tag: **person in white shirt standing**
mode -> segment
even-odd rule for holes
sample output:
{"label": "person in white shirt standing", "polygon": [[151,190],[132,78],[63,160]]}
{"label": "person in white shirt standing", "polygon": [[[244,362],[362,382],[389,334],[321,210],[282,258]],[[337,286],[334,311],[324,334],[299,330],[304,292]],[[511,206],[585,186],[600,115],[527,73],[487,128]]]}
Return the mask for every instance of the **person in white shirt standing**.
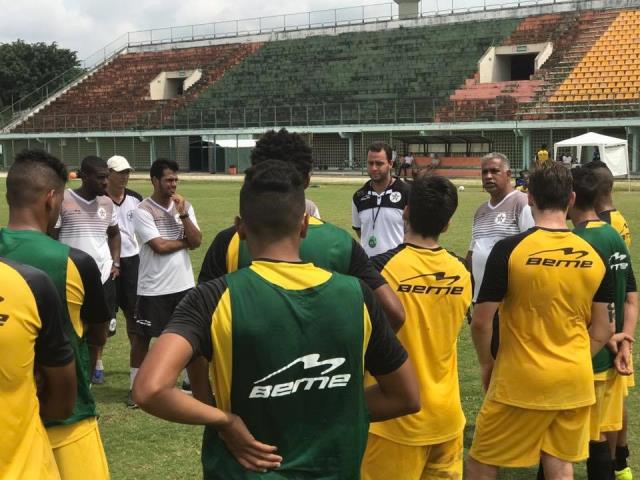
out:
{"label": "person in white shirt standing", "polygon": [[[106,193],[108,173],[107,163],[101,158],[96,156],[87,156],[82,160],[80,169],[81,187],[75,190],[69,189],[65,190],[60,216],[51,235],[61,242],[85,252],[93,258],[99,268],[105,294],[112,316],[109,326],[109,336],[114,335],[116,330],[115,312],[116,308],[115,279],[120,275],[120,258],[121,240],[116,209],[114,204]],[[97,357],[91,361],[95,366],[91,381],[95,384],[104,384],[104,368],[102,360],[103,347],[90,348],[92,355]]]}
{"label": "person in white shirt standing", "polygon": [[[473,303],[477,300],[478,295],[485,271],[486,262],[493,247],[499,240],[525,231],[534,226],[534,221],[528,201],[527,194],[514,189],[509,159],[501,153],[492,152],[486,155],[481,160],[481,171],[483,188],[490,196],[489,201],[480,205],[475,214],[472,227],[472,239],[466,259],[467,266],[471,269],[474,282]],[[497,312],[494,321],[494,332],[491,348],[494,359],[497,352],[499,337],[498,317]]]}
{"label": "person in white shirt standing", "polygon": [[[137,297],[137,287],[139,263],[139,247],[135,235],[133,221],[133,213],[142,200],[142,196],[138,193],[127,188],[129,176],[133,169],[125,157],[116,155],[108,159],[107,163],[109,170],[107,193],[117,208],[118,223],[121,235],[120,274],[115,280],[117,306],[121,309],[126,320],[127,333],[131,347],[130,354],[130,377],[133,377],[142,360],[135,357],[133,345],[136,340],[136,332],[134,314]],[[131,408],[137,407],[129,394],[126,405]]]}
{"label": "person in white shirt standing", "polygon": [[151,338],[160,336],[172,315],[174,310],[185,294],[195,286],[194,277],[188,250],[198,248],[202,240],[202,235],[199,229],[193,207],[185,198],[176,193],[179,166],[174,160],[158,159],[151,166],[150,175],[154,190],[152,195],[144,199],[133,212],[134,229],[140,246],[140,264],[138,276],[137,293],[138,297],[135,314],[136,339],[132,348],[132,356],[137,362],[132,366],[131,381],[135,379],[137,369],[147,353]]}

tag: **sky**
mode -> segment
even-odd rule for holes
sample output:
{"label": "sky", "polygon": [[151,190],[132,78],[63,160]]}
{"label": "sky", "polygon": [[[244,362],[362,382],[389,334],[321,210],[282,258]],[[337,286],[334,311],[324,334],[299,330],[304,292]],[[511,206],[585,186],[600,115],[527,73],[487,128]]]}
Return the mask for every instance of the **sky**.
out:
{"label": "sky", "polygon": [[[178,2],[163,0],[0,0],[0,42],[10,42],[20,39],[29,42],[56,42],[59,46],[77,51],[79,59],[84,59],[127,32],[146,29],[195,24],[319,10],[386,3],[386,0],[282,0],[275,2],[260,0],[182,0]],[[429,2],[431,8],[437,4],[440,9],[451,8],[452,2],[455,8],[482,5],[484,1],[488,3],[500,3],[507,0],[422,0]]]}

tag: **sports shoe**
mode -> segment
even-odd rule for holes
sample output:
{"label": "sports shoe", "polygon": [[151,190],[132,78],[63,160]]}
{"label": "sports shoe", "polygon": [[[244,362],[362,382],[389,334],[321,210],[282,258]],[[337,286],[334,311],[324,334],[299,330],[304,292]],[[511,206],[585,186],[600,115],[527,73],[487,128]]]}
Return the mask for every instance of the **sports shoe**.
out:
{"label": "sports shoe", "polygon": [[137,409],[138,407],[138,405],[134,402],[131,389],[130,391],[129,389],[127,400],[127,407],[131,409]]}
{"label": "sports shoe", "polygon": [[632,480],[633,478],[632,472],[629,466],[624,469],[619,471],[615,471],[615,476],[616,480]]}
{"label": "sports shoe", "polygon": [[91,379],[91,383],[94,384],[104,384],[105,380],[104,379],[104,370],[101,370],[95,369]]}

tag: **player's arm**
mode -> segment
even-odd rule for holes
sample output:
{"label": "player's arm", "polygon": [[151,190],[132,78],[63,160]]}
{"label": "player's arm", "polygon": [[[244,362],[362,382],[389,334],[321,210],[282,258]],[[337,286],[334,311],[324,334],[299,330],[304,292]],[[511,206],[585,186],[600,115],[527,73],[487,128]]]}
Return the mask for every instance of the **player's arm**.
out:
{"label": "player's arm", "polygon": [[197,225],[195,217],[195,213],[191,205],[187,209],[187,203],[183,196],[174,193],[173,198],[177,210],[180,216],[180,219],[183,225],[186,244],[188,249],[196,249],[201,245],[202,239],[202,234]]}
{"label": "player's arm", "polygon": [[481,378],[483,387],[486,391],[489,385],[494,362],[491,352],[491,344],[493,332],[492,326],[494,317],[499,305],[499,302],[485,302],[477,303],[474,308],[471,324],[471,333],[479,364],[481,371]]}
{"label": "player's arm", "polygon": [[613,273],[608,267],[608,261],[600,253],[600,256],[606,269],[600,285],[593,298],[591,313],[591,322],[589,326],[589,331],[591,351],[592,356],[595,356],[609,341],[615,332],[614,286],[615,279]]}
{"label": "player's arm", "polygon": [[370,290],[365,284],[361,281],[365,302],[365,308],[371,322],[371,335],[365,354],[365,367],[377,380],[376,384],[366,388],[365,395],[371,421],[381,421],[417,412],[421,409],[419,387],[415,372],[406,352],[396,337],[385,317],[383,310]]}
{"label": "player's arm", "polygon": [[[107,229],[107,241],[113,263],[111,270],[111,278],[113,279],[119,276],[120,271],[120,267],[115,265],[120,265],[121,240],[121,236],[119,227],[117,224],[117,215],[116,218],[116,225],[110,225]],[[116,215],[115,208],[114,210],[114,216]]]}
{"label": "player's arm", "polygon": [[615,339],[612,350],[616,355],[614,362],[617,371],[623,375],[629,375],[633,373],[631,366],[632,344],[634,340],[637,323],[638,311],[638,298],[637,287],[631,264],[630,262],[628,269],[626,291],[624,306],[624,321],[622,331],[614,336]]}
{"label": "player's arm", "polygon": [[522,237],[515,236],[498,242],[491,251],[488,258],[483,279],[473,313],[471,324],[472,337],[481,371],[481,378],[484,389],[488,389],[494,362],[491,352],[491,340],[493,332],[492,327],[493,319],[500,303],[506,294],[508,283],[508,268],[509,256]]}
{"label": "player's arm", "polygon": [[264,471],[280,466],[282,458],[275,454],[276,448],[257,441],[247,429],[240,417],[207,404],[180,391],[176,386],[176,381],[180,373],[189,363],[192,358],[203,355],[210,360],[212,356],[211,325],[212,315],[226,287],[223,278],[215,281],[200,285],[190,292],[177,307],[167,328],[151,349],[140,368],[133,387],[134,400],[144,410],[163,419],[180,423],[211,426],[217,429],[226,446],[244,468],[255,471]]}
{"label": "player's arm", "polygon": [[173,253],[188,247],[185,239],[172,240],[162,238],[158,229],[150,213],[138,207],[134,212],[133,217],[135,233],[142,244],[146,243],[156,254],[163,255]]}
{"label": "player's arm", "polygon": [[377,299],[381,305],[394,332],[398,332],[405,322],[405,312],[402,304],[380,272],[390,257],[389,253],[382,254],[370,259],[360,244],[356,241],[352,239],[352,248],[351,259],[348,274],[359,278],[367,284],[374,293]]}
{"label": "player's arm", "polygon": [[65,334],[63,324],[64,319],[62,306],[58,293],[50,279],[40,272],[35,275],[29,275],[28,282],[34,294],[42,327],[35,342],[35,357],[36,373],[38,381],[38,396],[40,404],[40,415],[47,420],[62,420],[71,415],[76,400],[77,388],[76,371],[73,351]]}
{"label": "player's arm", "polygon": [[214,239],[206,253],[202,264],[198,278],[198,283],[203,283],[219,277],[227,273],[227,252],[233,236],[236,232],[235,227],[230,227],[219,232]]}
{"label": "player's arm", "polygon": [[[92,371],[96,361],[99,349],[106,343],[108,334],[108,323],[111,318],[111,312],[106,300],[102,285],[100,272],[93,258],[84,252],[77,249],[71,248],[69,253],[70,259],[74,264],[80,276],[81,289],[76,292],[82,297],[77,300],[81,304],[80,315],[85,327],[85,337],[89,348]],[[66,300],[70,301],[73,292],[68,291]]]}
{"label": "player's arm", "polygon": [[354,202],[352,200],[352,227],[353,229],[356,233],[359,239],[361,238],[361,222],[358,211],[356,207]]}

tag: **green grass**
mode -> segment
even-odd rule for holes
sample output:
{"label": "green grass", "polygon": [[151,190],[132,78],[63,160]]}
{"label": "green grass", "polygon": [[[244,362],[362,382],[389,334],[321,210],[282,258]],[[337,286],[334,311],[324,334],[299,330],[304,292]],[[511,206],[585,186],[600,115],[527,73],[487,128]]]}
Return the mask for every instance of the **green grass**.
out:
{"label": "green grass", "polygon": [[[199,459],[201,428],[173,424],[156,419],[139,410],[129,410],[124,406],[129,386],[128,346],[121,315],[118,334],[108,342],[105,352],[106,384],[93,388],[101,415],[100,426],[113,480],[128,479],[192,479],[201,477]],[[239,184],[183,181],[178,189],[194,206],[199,224],[203,232],[203,247],[191,253],[194,270],[197,275],[204,254],[216,232],[230,225],[237,212]],[[475,354],[470,340],[469,329],[464,327],[459,345],[459,364],[462,399],[468,425],[465,446],[470,444],[475,416],[482,400],[482,396]],[[474,211],[488,196],[477,187],[468,187],[460,195],[460,206],[454,218],[450,230],[440,239],[443,246],[461,255],[465,254],[469,244],[471,223]],[[323,185],[308,190],[308,197],[317,203],[324,219],[350,230],[351,219],[350,206],[351,196],[357,187],[350,185]],[[640,253],[638,248],[640,217],[638,193],[616,192],[617,207],[623,212],[636,236],[632,252],[632,258],[640,259]],[[638,389],[634,389],[629,398],[631,467],[640,475],[640,423]],[[531,470],[502,470],[499,479],[532,479],[534,475]],[[150,192],[150,183],[145,181],[135,181],[129,186],[147,196]],[[6,203],[0,204],[0,222],[6,223]],[[583,464],[576,467],[576,478],[586,478]],[[635,364],[640,366],[640,360],[636,353]],[[640,274],[636,265],[636,278]],[[4,196],[4,185],[0,193]]]}

